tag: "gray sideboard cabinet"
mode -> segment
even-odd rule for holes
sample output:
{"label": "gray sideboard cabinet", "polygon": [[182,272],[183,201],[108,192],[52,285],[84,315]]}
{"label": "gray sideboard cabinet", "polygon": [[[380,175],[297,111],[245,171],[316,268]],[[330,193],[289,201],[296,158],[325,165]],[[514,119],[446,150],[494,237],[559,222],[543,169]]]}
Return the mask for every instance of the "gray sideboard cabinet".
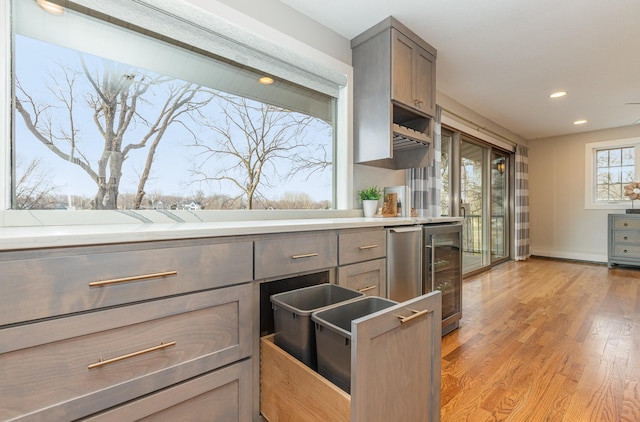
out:
{"label": "gray sideboard cabinet", "polygon": [[609,214],[608,219],[608,267],[611,268],[615,265],[627,265],[640,266],[640,214]]}

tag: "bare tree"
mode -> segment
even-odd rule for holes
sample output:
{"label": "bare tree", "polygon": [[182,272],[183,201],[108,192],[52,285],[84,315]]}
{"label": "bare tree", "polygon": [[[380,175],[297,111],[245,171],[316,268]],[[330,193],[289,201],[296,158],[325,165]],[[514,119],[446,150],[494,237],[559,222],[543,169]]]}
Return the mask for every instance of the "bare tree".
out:
{"label": "bare tree", "polygon": [[[57,104],[41,103],[16,80],[16,107],[30,132],[60,158],[81,168],[97,185],[97,191],[93,203],[94,209],[116,209],[123,164],[133,150],[147,149],[146,160],[138,182],[137,191],[133,207],[139,209],[145,194],[144,190],[158,146],[170,125],[181,123],[181,116],[206,105],[212,97],[197,85],[162,76],[154,76],[113,62],[103,61],[103,67],[92,70],[81,57],[81,71],[61,66],[60,76],[52,76],[49,90]],[[82,133],[79,123],[87,113],[87,106],[99,136]],[[143,117],[141,110],[143,103],[152,101],[156,107],[152,118]],[[101,151],[99,158],[93,163],[89,157],[91,149]],[[52,116],[54,109],[63,111],[64,118]],[[102,144],[98,149],[95,145],[96,136]],[[133,132],[139,125],[145,130]],[[134,141],[124,141],[135,136]],[[77,88],[88,85],[88,89]],[[84,84],[78,82],[82,77]]]}
{"label": "bare tree", "polygon": [[311,157],[305,136],[306,130],[313,121],[313,117],[305,115],[264,103],[259,103],[243,98],[219,95],[216,99],[220,109],[220,115],[215,118],[201,114],[199,121],[214,134],[213,138],[197,139],[193,146],[198,149],[199,162],[193,172],[199,182],[229,182],[237,187],[241,193],[236,199],[244,196],[248,209],[253,209],[261,196],[261,188],[270,187],[302,170],[308,170],[318,165]]}
{"label": "bare tree", "polygon": [[14,190],[15,196],[13,207],[16,209],[41,209],[50,208],[55,205],[56,201],[55,195],[56,191],[56,187],[51,183],[50,178],[49,171],[43,168],[40,159],[34,159],[25,166],[20,158],[16,159],[16,177]]}

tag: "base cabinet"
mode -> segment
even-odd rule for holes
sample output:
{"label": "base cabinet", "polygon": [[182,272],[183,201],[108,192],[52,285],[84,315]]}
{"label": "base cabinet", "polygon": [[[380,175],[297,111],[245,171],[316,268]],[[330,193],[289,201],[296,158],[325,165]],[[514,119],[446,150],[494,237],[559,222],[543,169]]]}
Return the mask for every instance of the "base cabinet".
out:
{"label": "base cabinet", "polygon": [[[247,269],[243,260],[253,260],[252,241],[225,239],[149,242],[26,251],[9,251],[0,253],[1,288],[0,307],[4,312],[0,324],[0,421],[63,421],[80,420],[107,412],[97,420],[125,421],[146,418],[157,420],[215,420],[250,421],[251,381],[253,338],[252,267]],[[189,418],[193,415],[209,414],[212,402],[218,403],[219,417]],[[160,415],[177,415],[188,408],[180,418]],[[139,407],[129,405],[133,400],[141,403]]]}
{"label": "base cabinet", "polygon": [[351,324],[351,395],[345,392],[276,346],[270,336],[261,339],[261,412],[265,419],[271,422],[293,421],[318,422],[332,421],[375,422],[401,421],[430,422],[440,422],[441,293],[436,291],[355,320]]}

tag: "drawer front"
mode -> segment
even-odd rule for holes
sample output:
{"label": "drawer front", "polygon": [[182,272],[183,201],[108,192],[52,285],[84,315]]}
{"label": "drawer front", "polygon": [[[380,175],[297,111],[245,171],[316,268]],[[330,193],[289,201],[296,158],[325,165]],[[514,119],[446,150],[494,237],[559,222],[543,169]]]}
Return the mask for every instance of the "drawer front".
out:
{"label": "drawer front", "polygon": [[613,252],[614,256],[620,257],[631,258],[640,258],[640,246],[636,245],[620,244],[615,244],[613,247]]}
{"label": "drawer front", "polygon": [[386,234],[384,230],[377,230],[375,231],[370,231],[339,234],[339,264],[342,265],[369,260],[386,257]]}
{"label": "drawer front", "polygon": [[[94,413],[234,362],[251,355],[252,341],[251,283],[242,285],[76,316],[4,329],[0,333],[7,341],[3,348],[16,348],[0,354],[0,421],[30,413],[29,420],[71,420]],[[23,338],[53,340],[56,335],[60,339],[37,345],[24,344]]]}
{"label": "drawer front", "polygon": [[640,243],[640,231],[614,231],[613,233],[614,241],[617,243]]}
{"label": "drawer front", "polygon": [[251,421],[251,407],[247,405],[251,400],[251,360],[244,361],[186,382],[116,408],[112,410],[84,419],[85,422],[138,421],[198,422],[205,421]]}
{"label": "drawer front", "polygon": [[615,230],[619,230],[630,229],[635,230],[640,229],[640,218],[632,218],[624,216],[619,217],[615,216],[613,219],[613,226]]}
{"label": "drawer front", "polygon": [[323,233],[282,236],[274,236],[267,239],[255,240],[255,279],[261,279],[333,267],[337,266],[337,235],[333,233]]}
{"label": "drawer front", "polygon": [[369,296],[375,296],[386,297],[386,258],[338,267],[338,284],[358,291],[364,293]]}
{"label": "drawer front", "polygon": [[250,281],[252,277],[252,242],[209,244],[170,247],[171,243],[166,243],[164,248],[120,250],[116,252],[109,252],[104,248],[75,248],[62,256],[42,257],[0,261],[0,287],[3,293],[0,297],[0,326],[13,323],[60,315],[176,294]]}

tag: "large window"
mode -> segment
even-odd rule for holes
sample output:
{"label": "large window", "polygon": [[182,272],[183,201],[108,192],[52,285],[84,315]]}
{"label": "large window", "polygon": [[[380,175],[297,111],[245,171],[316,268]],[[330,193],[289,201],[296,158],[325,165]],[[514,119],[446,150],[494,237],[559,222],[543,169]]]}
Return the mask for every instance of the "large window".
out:
{"label": "large window", "polygon": [[335,207],[335,180],[336,97],[231,61],[194,46],[166,39],[119,21],[79,8],[66,8],[60,16],[39,8],[34,0],[12,0],[14,82],[12,209],[326,209]]}
{"label": "large window", "polygon": [[638,149],[640,145],[640,138],[627,139],[592,143],[586,144],[585,153],[586,184],[585,189],[585,208],[590,209],[609,209],[626,208],[630,206],[630,199],[624,195],[625,186],[638,180]]}

